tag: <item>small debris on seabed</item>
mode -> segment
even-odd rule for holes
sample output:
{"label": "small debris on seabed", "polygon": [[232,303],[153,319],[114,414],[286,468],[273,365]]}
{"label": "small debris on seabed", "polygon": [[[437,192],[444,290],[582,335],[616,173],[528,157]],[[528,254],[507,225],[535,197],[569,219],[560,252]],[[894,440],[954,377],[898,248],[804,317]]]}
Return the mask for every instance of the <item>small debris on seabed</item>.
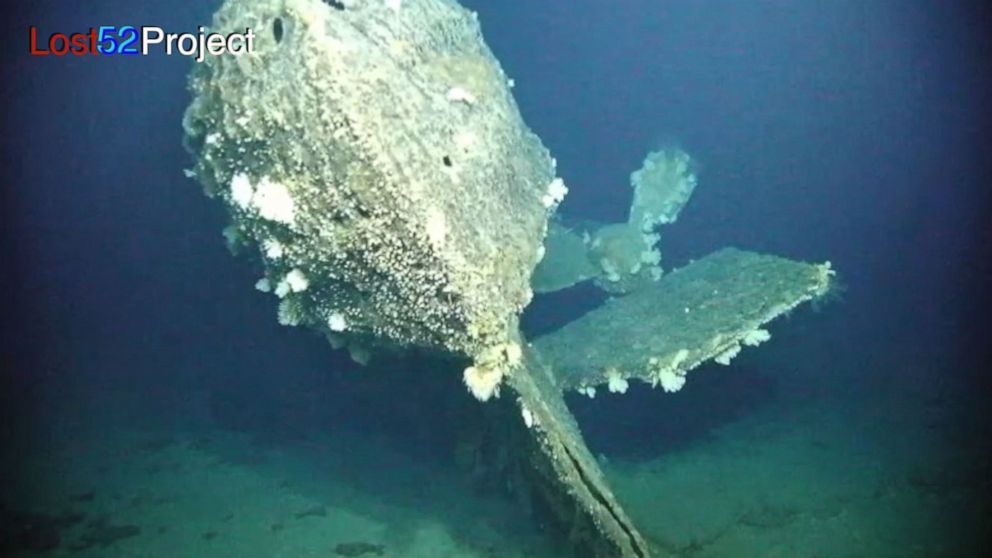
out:
{"label": "small debris on seabed", "polygon": [[327,513],[325,506],[321,505],[315,505],[303,510],[295,513],[294,516],[297,519],[302,519],[308,517],[326,517]]}
{"label": "small debris on seabed", "polygon": [[69,546],[70,550],[78,551],[96,547],[105,549],[123,540],[141,535],[141,528],[134,525],[119,525],[111,524],[108,517],[102,517],[88,523],[80,538]]}
{"label": "small debris on seabed", "polygon": [[69,501],[76,503],[86,503],[94,501],[96,496],[95,491],[90,490],[86,491],[77,493],[69,495]]}
{"label": "small debris on seabed", "polygon": [[385,551],[385,546],[381,544],[375,544],[364,542],[349,542],[337,544],[334,548],[334,552],[339,556],[350,557],[357,557],[367,555],[383,556]]}

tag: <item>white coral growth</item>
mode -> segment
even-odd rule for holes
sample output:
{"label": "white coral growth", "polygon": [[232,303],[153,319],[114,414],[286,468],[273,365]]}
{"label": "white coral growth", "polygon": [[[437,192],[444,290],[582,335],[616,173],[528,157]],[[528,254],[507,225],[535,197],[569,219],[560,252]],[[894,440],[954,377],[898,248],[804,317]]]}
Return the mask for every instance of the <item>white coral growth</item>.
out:
{"label": "white coral growth", "polygon": [[665,369],[660,371],[657,377],[660,384],[665,392],[672,393],[679,391],[684,385],[686,381],[685,375],[677,370]]}
{"label": "white coral growth", "polygon": [[555,178],[548,186],[546,192],[542,197],[542,204],[547,208],[553,208],[563,201],[568,192],[568,189],[562,178]]}
{"label": "white coral growth", "polygon": [[292,292],[301,292],[306,290],[309,286],[309,281],[305,274],[298,268],[292,270],[285,276],[285,280]]}
{"label": "white coral growth", "polygon": [[292,226],[295,222],[295,203],[288,189],[285,185],[271,181],[268,177],[263,177],[259,183],[251,200],[252,204],[264,219]]}
{"label": "white coral growth", "polygon": [[653,376],[653,385],[660,384],[665,392],[672,393],[679,391],[684,385],[686,381],[686,372],[681,365],[689,358],[689,351],[683,348],[678,351],[667,363],[663,363],[658,357],[653,357],[649,359],[648,366]]}
{"label": "white coral growth", "polygon": [[629,386],[629,382],[621,376],[620,372],[615,368],[610,368],[607,372],[608,388],[611,393],[616,393],[621,394],[626,393]]}
{"label": "white coral growth", "polygon": [[347,322],[345,316],[339,312],[332,312],[329,316],[327,320],[328,329],[333,332],[344,332],[347,328]]}
{"label": "white coral growth", "polygon": [[262,247],[267,258],[274,260],[280,259],[284,254],[284,247],[277,239],[267,239],[262,242]]}
{"label": "white coral growth", "polygon": [[301,292],[306,290],[309,286],[309,281],[305,274],[300,269],[294,269],[287,273],[284,277],[277,285],[274,292],[278,297],[282,298],[286,296],[290,293]]}
{"label": "white coral growth", "polygon": [[596,390],[594,386],[580,386],[577,391],[580,393],[585,395],[591,399],[594,399],[596,395]]}
{"label": "white coral growth", "polygon": [[502,371],[498,369],[491,369],[474,366],[470,366],[464,370],[463,379],[464,383],[475,398],[483,402],[487,401],[494,396],[498,397],[499,393],[499,387],[502,380]]}
{"label": "white coral growth", "polygon": [[770,332],[764,329],[758,328],[745,334],[741,341],[745,345],[754,347],[759,345],[764,342],[768,341],[771,337]]}
{"label": "white coral growth", "polygon": [[521,402],[520,404],[521,408],[521,414],[524,421],[526,427],[529,429],[536,425],[540,425],[537,416],[525,405]]}
{"label": "white coral growth", "polygon": [[741,350],[741,344],[735,344],[714,357],[714,361],[719,364],[726,366],[730,364],[731,360],[739,354]]}
{"label": "white coral growth", "polygon": [[473,395],[481,401],[486,401],[494,396],[498,397],[500,384],[504,376],[522,363],[523,351],[519,344],[512,342],[497,344],[485,350],[477,357],[474,365],[465,369],[463,376],[463,381]]}
{"label": "white coral growth", "polygon": [[248,209],[254,194],[254,190],[247,175],[243,173],[236,173],[232,178],[230,183],[231,195],[231,199],[236,205],[242,209]]}
{"label": "white coral growth", "polygon": [[303,319],[303,311],[298,302],[291,299],[284,299],[279,303],[278,310],[278,321],[281,325],[288,326],[297,326],[301,324]]}
{"label": "white coral growth", "polygon": [[257,186],[253,186],[249,177],[244,173],[237,173],[232,176],[230,186],[230,193],[231,201],[238,207],[244,210],[252,209],[257,210],[262,218],[292,226],[295,222],[295,205],[288,188],[284,185],[274,182],[268,177],[262,177]]}

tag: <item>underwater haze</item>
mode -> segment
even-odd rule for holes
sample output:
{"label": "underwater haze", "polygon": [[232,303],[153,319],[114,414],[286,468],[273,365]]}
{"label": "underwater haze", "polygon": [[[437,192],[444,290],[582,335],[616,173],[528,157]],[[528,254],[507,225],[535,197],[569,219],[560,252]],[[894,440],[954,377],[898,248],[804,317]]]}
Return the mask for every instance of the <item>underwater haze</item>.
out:
{"label": "underwater haze", "polygon": [[[989,413],[992,258],[992,117],[992,9],[980,2],[887,1],[458,0],[477,14],[483,37],[504,71],[523,120],[549,151],[568,195],[549,187],[544,201],[551,222],[572,231],[586,275],[537,292],[519,317],[523,339],[551,339],[691,269],[725,247],[778,256],[826,280],[814,295],[790,298],[769,280],[764,295],[789,307],[743,329],[744,338],[679,371],[675,363],[649,380],[608,367],[596,385],[558,380],[596,465],[654,557],[726,558],[992,557],[992,418]],[[222,2],[41,1],[4,7],[2,179],[0,183],[0,295],[0,554],[5,556],[180,557],[604,558],[595,529],[570,528],[554,505],[569,499],[525,465],[541,431],[509,379],[485,392],[466,368],[482,374],[482,357],[422,346],[384,348],[365,331],[334,349],[325,337],[359,322],[333,314],[318,327],[297,327],[278,298],[255,287],[263,273],[272,274],[272,252],[232,258],[222,230],[245,221],[235,193],[206,198],[200,174],[205,167],[182,124],[192,100],[190,58],[154,51],[148,56],[32,56],[28,31],[72,33],[103,25],[152,25],[179,32],[209,24]],[[693,181],[671,216],[634,233],[636,267],[617,269],[606,254],[609,225],[626,222],[637,206],[631,177],[653,154],[666,164],[686,155],[679,178]],[[645,348],[603,324],[602,338],[563,343],[574,355],[596,346],[634,359]],[[398,19],[441,0],[383,0]],[[454,106],[484,111],[486,105],[457,87],[446,92]],[[344,12],[370,1],[286,0]],[[656,315],[644,308],[643,329],[676,323],[661,315]],[[258,205],[256,212],[278,222],[277,208]],[[732,290],[713,282],[713,305]],[[287,293],[307,290],[285,277]]]}

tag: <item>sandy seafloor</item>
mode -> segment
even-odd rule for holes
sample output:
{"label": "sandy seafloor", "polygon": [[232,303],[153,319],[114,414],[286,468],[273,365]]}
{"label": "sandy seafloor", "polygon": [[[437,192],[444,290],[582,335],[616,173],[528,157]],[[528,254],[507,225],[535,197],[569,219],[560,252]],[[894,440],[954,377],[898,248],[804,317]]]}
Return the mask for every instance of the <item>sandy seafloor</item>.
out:
{"label": "sandy seafloor", "polygon": [[[363,556],[408,557],[551,557],[561,555],[509,504],[477,495],[463,485],[459,474],[393,451],[388,441],[340,431],[289,444],[253,442],[250,435],[210,428],[187,416],[183,425],[155,425],[139,419],[142,405],[110,390],[65,413],[56,432],[27,459],[32,480],[3,497],[7,505],[68,519],[59,550],[24,555],[91,557],[335,557],[346,543],[369,543]],[[800,370],[782,382],[809,386],[712,430],[702,439],[646,459],[601,458],[620,498],[648,538],[662,550],[679,557],[796,557],[815,558],[976,556],[973,530],[990,509],[975,499],[983,462],[974,459],[973,434],[952,429],[960,410],[941,390],[909,392],[895,385],[840,385],[809,379]],[[111,543],[100,538],[125,525],[129,535]],[[881,358],[864,366],[878,366],[891,359]]]}

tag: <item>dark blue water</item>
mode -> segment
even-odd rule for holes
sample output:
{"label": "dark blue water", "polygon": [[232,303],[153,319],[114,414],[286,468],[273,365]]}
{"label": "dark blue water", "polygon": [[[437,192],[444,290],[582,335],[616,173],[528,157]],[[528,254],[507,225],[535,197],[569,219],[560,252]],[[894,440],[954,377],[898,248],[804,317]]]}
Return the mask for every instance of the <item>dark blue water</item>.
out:
{"label": "dark blue water", "polygon": [[[478,12],[487,41],[511,78],[524,119],[552,151],[571,192],[560,210],[575,218],[621,221],[630,203],[628,177],[651,149],[678,145],[697,160],[700,184],[677,224],[664,229],[662,266],[674,269],[727,244],[808,261],[831,261],[845,287],[841,297],[817,311],[805,307],[772,328],[772,341],[725,366],[704,365],[676,395],[636,386],[624,397],[568,398],[591,445],[634,517],[659,548],[678,556],[989,556],[989,355],[990,127],[992,13],[978,3],[889,2],[475,1],[463,3]],[[320,537],[342,526],[398,556],[544,555],[551,533],[531,531],[501,490],[476,489],[458,456],[473,451],[453,416],[479,412],[474,401],[449,403],[459,375],[421,379],[448,366],[424,356],[390,357],[371,374],[308,332],[278,326],[272,301],[252,290],[253,264],[229,257],[220,235],[225,217],[181,171],[191,164],[180,144],[188,60],[181,58],[53,59],[27,56],[27,26],[69,31],[96,25],[152,24],[180,31],[208,22],[216,3],[42,2],[8,10],[4,18],[0,294],[4,303],[0,371],[0,440],[3,444],[0,547],[67,553],[91,532],[109,539],[75,551],[87,556],[216,556],[306,555],[310,542],[332,555],[336,539]],[[601,295],[582,289],[535,302],[524,321],[533,332],[554,328],[597,304]],[[45,525],[41,533],[23,534],[31,522]]]}

